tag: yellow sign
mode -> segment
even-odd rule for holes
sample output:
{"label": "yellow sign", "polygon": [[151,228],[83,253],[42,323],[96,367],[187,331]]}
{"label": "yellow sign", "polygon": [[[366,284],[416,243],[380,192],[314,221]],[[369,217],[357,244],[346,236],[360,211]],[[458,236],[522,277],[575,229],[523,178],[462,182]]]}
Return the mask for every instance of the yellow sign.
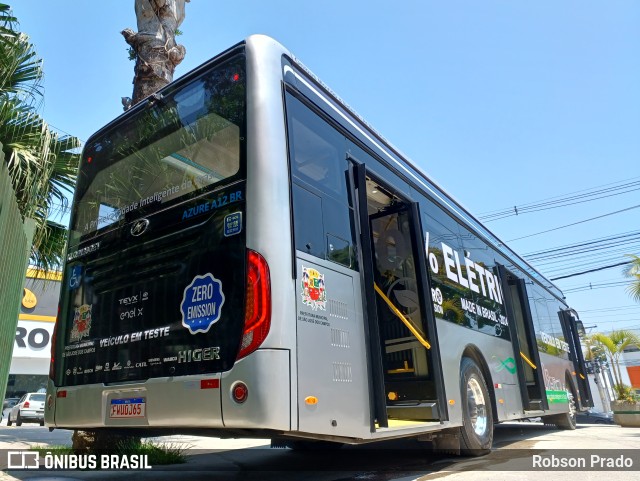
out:
{"label": "yellow sign", "polygon": [[37,302],[37,298],[33,292],[26,288],[24,288],[24,296],[22,300],[22,304],[24,308],[30,309],[36,306]]}

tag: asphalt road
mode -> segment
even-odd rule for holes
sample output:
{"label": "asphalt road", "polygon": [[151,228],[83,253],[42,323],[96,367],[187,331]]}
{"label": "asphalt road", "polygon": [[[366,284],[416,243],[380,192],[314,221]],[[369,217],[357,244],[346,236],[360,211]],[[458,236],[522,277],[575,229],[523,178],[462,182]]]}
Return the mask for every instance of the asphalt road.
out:
{"label": "asphalt road", "polygon": [[[98,480],[131,478],[133,473],[137,481],[178,479],[182,481],[201,480],[283,480],[326,481],[431,480],[446,477],[449,481],[530,479],[549,481],[570,479],[612,481],[633,479],[640,476],[640,429],[611,426],[579,426],[576,431],[561,431],[546,427],[538,423],[510,423],[496,427],[493,452],[481,458],[460,458],[428,453],[422,444],[414,441],[397,441],[365,446],[347,447],[337,451],[304,453],[283,449],[269,449],[269,440],[224,440],[191,436],[177,436],[156,439],[186,449],[188,463],[147,471],[68,471],[23,471],[13,470],[0,474],[1,480]],[[566,471],[533,467],[533,456],[537,453],[545,459],[566,454],[587,459],[591,456],[630,457],[635,466],[619,471],[606,468],[602,471]],[[0,426],[0,449],[24,449],[34,445],[70,445],[71,432],[53,431],[34,425],[18,427]]]}

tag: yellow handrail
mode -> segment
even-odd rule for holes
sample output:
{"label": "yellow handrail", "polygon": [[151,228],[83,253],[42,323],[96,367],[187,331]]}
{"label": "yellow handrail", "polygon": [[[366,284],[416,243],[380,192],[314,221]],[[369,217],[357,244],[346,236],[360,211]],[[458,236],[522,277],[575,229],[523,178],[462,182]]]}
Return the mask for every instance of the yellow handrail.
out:
{"label": "yellow handrail", "polygon": [[374,284],[375,290],[382,298],[387,304],[392,311],[406,326],[421,344],[427,349],[431,349],[430,343],[425,339],[422,336],[415,328],[412,324],[395,306],[392,302],[383,292],[375,282]]}
{"label": "yellow handrail", "polygon": [[529,364],[532,369],[537,369],[537,367],[524,353],[520,352],[520,356]]}

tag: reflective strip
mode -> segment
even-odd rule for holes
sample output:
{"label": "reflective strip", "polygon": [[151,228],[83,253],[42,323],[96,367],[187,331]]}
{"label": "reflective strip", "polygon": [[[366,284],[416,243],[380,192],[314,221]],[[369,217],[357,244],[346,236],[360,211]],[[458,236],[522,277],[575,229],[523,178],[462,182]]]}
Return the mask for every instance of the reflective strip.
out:
{"label": "reflective strip", "polygon": [[203,389],[216,389],[220,387],[220,380],[218,379],[202,379],[200,383],[200,388]]}

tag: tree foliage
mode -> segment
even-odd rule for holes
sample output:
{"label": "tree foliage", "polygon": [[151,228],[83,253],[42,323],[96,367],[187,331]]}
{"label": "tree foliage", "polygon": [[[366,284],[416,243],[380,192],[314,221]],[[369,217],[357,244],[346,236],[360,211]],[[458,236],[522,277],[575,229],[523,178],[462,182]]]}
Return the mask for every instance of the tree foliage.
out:
{"label": "tree foliage", "polygon": [[628,330],[615,330],[608,334],[598,333],[591,336],[590,341],[602,348],[612,367],[615,385],[614,387],[619,398],[623,397],[624,389],[625,385],[622,381],[622,377],[620,365],[621,358],[624,350],[632,345],[640,346],[640,337],[633,332]]}
{"label": "tree foliage", "polygon": [[631,259],[631,263],[624,266],[623,275],[631,279],[631,284],[627,287],[627,291],[630,295],[635,301],[640,302],[640,256],[636,255],[627,255]]}
{"label": "tree foliage", "polygon": [[27,35],[18,31],[18,24],[8,5],[0,3],[0,139],[21,214],[25,218],[32,218],[37,222],[31,253],[31,263],[45,271],[61,267],[67,229],[61,224],[51,221],[50,217],[65,211],[69,205],[65,194],[72,193],[75,186],[79,156],[75,151],[80,145],[79,139],[67,135],[61,136],[54,132],[37,112],[43,97],[42,81],[43,77],[42,63]]}

